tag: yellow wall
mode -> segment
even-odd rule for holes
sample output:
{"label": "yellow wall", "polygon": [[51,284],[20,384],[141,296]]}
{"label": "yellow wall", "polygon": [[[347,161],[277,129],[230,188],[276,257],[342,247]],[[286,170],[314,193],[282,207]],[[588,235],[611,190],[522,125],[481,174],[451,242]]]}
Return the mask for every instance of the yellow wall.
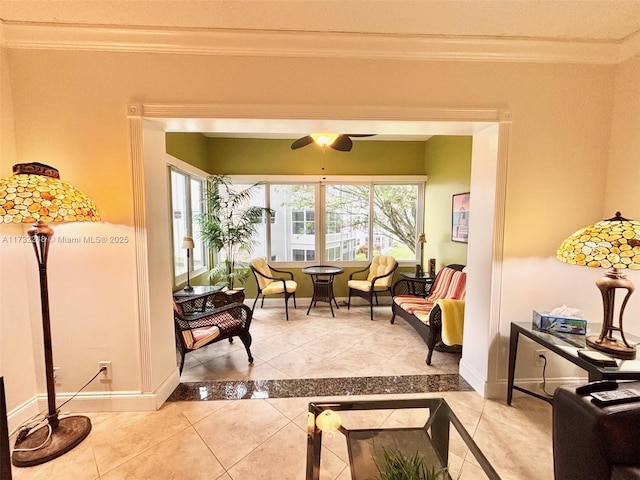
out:
{"label": "yellow wall", "polygon": [[[637,132],[636,114],[622,106],[622,97],[614,110],[614,87],[620,95],[638,92],[637,58],[622,67],[616,83],[616,66],[604,65],[404,61],[325,58],[241,57],[42,50],[9,50],[6,61],[11,98],[2,102],[12,102],[17,161],[43,161],[59,168],[64,178],[91,195],[103,212],[103,230],[133,236],[132,174],[128,134],[127,105],[134,102],[243,105],[278,105],[391,106],[401,108],[498,108],[510,110],[512,121],[508,150],[504,256],[511,266],[506,269],[502,289],[501,331],[507,331],[511,319],[530,318],[531,305],[561,299],[571,304],[584,303],[587,312],[600,309],[587,272],[574,274],[586,278],[584,291],[552,258],[561,239],[609,209],[606,198],[608,172],[613,185],[627,185],[631,176],[608,168],[610,126],[633,121]],[[55,268],[51,269],[55,351],[62,354],[61,366],[67,374],[62,390],[70,393],[90,375],[97,360],[112,359],[114,372],[113,391],[138,391],[141,375],[137,335],[135,244],[92,250],[93,255],[77,255],[78,249],[55,249]],[[165,357],[171,345],[152,355],[155,387],[175,369],[175,359]],[[623,145],[625,139],[613,136],[612,167],[624,166],[635,153]],[[638,191],[628,186],[623,204],[627,216],[640,219]],[[21,293],[38,291],[31,278],[16,288]],[[629,315],[627,328],[640,331],[639,315]],[[20,366],[3,362],[1,366],[15,379]],[[171,344],[171,318],[159,329]],[[0,317],[4,320],[13,312],[3,303]],[[0,175],[10,175],[10,165],[2,162]],[[74,302],[81,284],[82,311]],[[33,351],[41,349],[38,335],[33,334]],[[10,340],[2,335],[0,351],[5,351]],[[29,398],[12,398],[11,409]],[[507,362],[502,354],[492,371]],[[149,262],[166,262],[168,258],[150,258]],[[91,385],[87,391],[104,389],[102,385]],[[26,251],[23,260],[26,264],[33,252]],[[546,282],[550,273],[556,282]]]}
{"label": "yellow wall", "polygon": [[471,151],[472,141],[471,137],[437,136],[427,140],[425,147],[426,169],[429,178],[425,194],[425,229],[427,240],[424,251],[425,259],[436,258],[436,271],[449,263],[467,264],[467,244],[451,241],[452,213],[452,194],[470,192],[471,162]]}

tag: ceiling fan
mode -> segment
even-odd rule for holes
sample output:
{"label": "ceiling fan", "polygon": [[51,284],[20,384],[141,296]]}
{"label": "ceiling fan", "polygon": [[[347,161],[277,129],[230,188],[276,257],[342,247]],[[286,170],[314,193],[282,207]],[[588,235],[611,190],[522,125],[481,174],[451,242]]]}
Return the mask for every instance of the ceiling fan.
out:
{"label": "ceiling fan", "polygon": [[376,135],[374,134],[347,134],[325,133],[312,133],[294,141],[291,146],[292,151],[315,142],[316,143],[324,148],[328,146],[336,150],[347,152],[351,151],[353,144],[351,137],[368,137]]}

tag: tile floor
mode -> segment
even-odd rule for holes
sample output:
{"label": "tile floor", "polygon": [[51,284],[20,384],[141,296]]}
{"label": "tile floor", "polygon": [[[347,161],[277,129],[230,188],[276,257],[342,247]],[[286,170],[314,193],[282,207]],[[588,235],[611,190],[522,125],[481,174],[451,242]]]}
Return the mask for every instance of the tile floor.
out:
{"label": "tile floor", "polygon": [[[60,458],[36,467],[13,469],[13,479],[80,480],[117,480],[121,479],[302,480],[305,474],[308,402],[313,401],[336,401],[340,399],[374,399],[444,397],[503,480],[528,480],[534,478],[553,478],[551,442],[551,407],[546,403],[530,397],[516,397],[511,408],[502,401],[481,399],[474,391],[459,391],[336,396],[328,391],[317,391],[314,395],[282,398],[260,398],[240,400],[168,401],[158,412],[89,413],[94,427],[88,439]],[[287,324],[278,308],[257,308],[252,326],[254,365],[249,367],[241,342],[220,342],[188,355],[181,382],[203,382],[306,379],[309,385],[321,378],[415,375],[456,375],[460,356],[436,352],[431,368],[425,365],[426,347],[416,333],[400,318],[394,326],[389,324],[388,307],[378,307],[373,323],[364,307],[341,308],[333,319],[324,304],[305,316],[306,309],[299,305]],[[346,450],[337,439],[328,434],[323,441],[323,479],[346,480],[350,478]],[[463,480],[483,478],[474,459],[462,446],[452,442],[452,474]],[[403,423],[401,411],[377,420],[382,424]]]}

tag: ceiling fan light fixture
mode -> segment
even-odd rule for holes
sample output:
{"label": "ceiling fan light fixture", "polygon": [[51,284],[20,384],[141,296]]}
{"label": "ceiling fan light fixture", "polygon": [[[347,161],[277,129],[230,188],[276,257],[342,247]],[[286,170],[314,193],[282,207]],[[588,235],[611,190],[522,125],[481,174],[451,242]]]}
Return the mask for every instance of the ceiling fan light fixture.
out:
{"label": "ceiling fan light fixture", "polygon": [[311,133],[310,135],[314,142],[323,147],[329,146],[333,144],[340,135],[336,133]]}

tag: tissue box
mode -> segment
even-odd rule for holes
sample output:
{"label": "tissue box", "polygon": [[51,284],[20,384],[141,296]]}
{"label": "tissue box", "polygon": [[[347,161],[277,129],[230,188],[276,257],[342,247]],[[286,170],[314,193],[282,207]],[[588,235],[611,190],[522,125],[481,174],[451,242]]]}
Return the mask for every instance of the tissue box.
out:
{"label": "tissue box", "polygon": [[535,310],[533,312],[533,325],[534,329],[552,333],[567,333],[581,335],[586,335],[587,321],[584,319],[573,317],[552,316],[547,312],[542,312]]}

